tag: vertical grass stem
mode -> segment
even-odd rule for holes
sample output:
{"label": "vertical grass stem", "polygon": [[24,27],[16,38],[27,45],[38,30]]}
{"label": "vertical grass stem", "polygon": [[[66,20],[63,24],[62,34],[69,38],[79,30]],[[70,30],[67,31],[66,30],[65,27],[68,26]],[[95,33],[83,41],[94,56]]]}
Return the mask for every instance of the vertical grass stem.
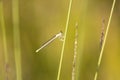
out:
{"label": "vertical grass stem", "polygon": [[[108,33],[110,25],[113,12],[116,0],[113,0],[113,2],[110,14],[108,22],[107,27],[104,38],[102,46],[100,53],[99,59],[98,60],[97,69],[99,69],[103,55],[103,51],[105,46],[106,40]],[[98,74],[98,70],[97,70],[94,77],[94,80],[97,80]]]}
{"label": "vertical grass stem", "polygon": [[[4,15],[3,4],[3,0],[1,0],[0,3],[0,15],[1,19],[0,17],[2,31],[3,43],[3,47],[4,55],[5,63],[4,67],[5,71],[4,70],[5,74],[5,79],[8,79],[8,55],[7,42],[7,37],[6,33],[5,20]],[[3,76],[3,78],[4,78],[4,77]]]}
{"label": "vertical grass stem", "polygon": [[71,9],[72,4],[72,0],[70,0],[69,5],[68,13],[67,16],[66,25],[64,37],[62,48],[61,53],[59,65],[57,77],[57,80],[61,79],[60,78],[61,69],[63,57],[64,50],[66,41],[66,39],[68,28],[69,21]]}
{"label": "vertical grass stem", "polygon": [[20,31],[19,27],[20,29],[19,24],[19,0],[12,0],[12,9],[13,23],[13,28],[14,42],[14,48],[15,58],[16,72],[16,77],[17,79],[15,80],[22,80],[22,76],[21,63],[21,55],[20,42]]}

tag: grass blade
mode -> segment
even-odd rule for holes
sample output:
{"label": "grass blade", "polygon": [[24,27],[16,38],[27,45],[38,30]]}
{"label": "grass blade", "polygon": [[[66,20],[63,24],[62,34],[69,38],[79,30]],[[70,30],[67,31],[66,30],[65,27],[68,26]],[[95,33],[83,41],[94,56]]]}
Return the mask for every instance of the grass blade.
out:
{"label": "grass blade", "polygon": [[[8,59],[8,55],[7,42],[7,37],[6,32],[5,21],[4,14],[3,5],[3,1],[0,1],[0,15],[1,19],[0,17],[1,21],[0,19],[1,23],[2,30],[3,44],[3,49],[4,53],[5,65],[4,64],[5,72],[5,79],[8,79],[8,61],[9,63]],[[4,77],[3,76],[3,78],[4,78]]]}
{"label": "grass blade", "polygon": [[[116,0],[113,0],[113,2],[110,14],[109,19],[107,26],[106,32],[104,38],[102,46],[100,53],[99,60],[98,59],[97,69],[99,69],[101,62],[103,54],[103,51],[105,46],[106,40],[108,33],[110,25],[113,12]],[[97,80],[98,74],[98,70],[97,70],[94,77],[94,80]]]}
{"label": "grass blade", "polygon": [[21,63],[21,55],[20,42],[20,31],[19,27],[20,29],[19,24],[19,0],[12,0],[12,12],[13,16],[12,14],[13,18],[13,28],[14,42],[14,48],[15,58],[16,72],[16,77],[17,79],[15,80],[22,80],[22,76]]}
{"label": "grass blade", "polygon": [[62,47],[60,59],[58,71],[57,78],[57,80],[61,79],[60,78],[61,69],[63,57],[64,50],[66,41],[66,39],[68,28],[69,21],[71,9],[72,4],[72,0],[70,0],[69,5],[69,7],[67,16],[66,25],[64,38]]}

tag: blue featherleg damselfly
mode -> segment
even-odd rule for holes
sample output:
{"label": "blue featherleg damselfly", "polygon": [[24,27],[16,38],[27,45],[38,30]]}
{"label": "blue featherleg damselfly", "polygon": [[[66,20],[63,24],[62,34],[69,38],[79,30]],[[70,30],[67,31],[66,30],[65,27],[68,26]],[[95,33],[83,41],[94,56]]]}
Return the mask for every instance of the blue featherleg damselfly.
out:
{"label": "blue featherleg damselfly", "polygon": [[52,42],[57,38],[60,38],[62,41],[63,37],[63,34],[61,30],[60,32],[55,35],[50,39],[46,42],[39,48],[35,51],[38,52],[45,47]]}

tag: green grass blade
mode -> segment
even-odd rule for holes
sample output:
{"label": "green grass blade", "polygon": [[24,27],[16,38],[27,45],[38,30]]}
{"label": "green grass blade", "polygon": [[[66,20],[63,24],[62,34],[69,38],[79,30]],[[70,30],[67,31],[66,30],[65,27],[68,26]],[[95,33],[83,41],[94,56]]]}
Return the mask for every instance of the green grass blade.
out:
{"label": "green grass blade", "polygon": [[[103,51],[105,46],[106,40],[108,33],[110,25],[113,12],[116,0],[113,0],[113,2],[110,14],[109,21],[108,22],[106,31],[105,36],[103,42],[102,48],[101,49],[99,58],[98,63],[98,65],[97,65],[99,69],[100,66],[103,54]],[[96,71],[94,78],[94,80],[97,80],[98,75],[98,71]]]}
{"label": "green grass blade", "polygon": [[[7,72],[8,68],[7,70],[8,62],[9,62],[8,59],[8,55],[7,42],[7,37],[6,33],[5,20],[4,16],[3,3],[4,2],[0,1],[0,15],[1,19],[0,17],[1,21],[0,19],[1,23],[2,31],[3,43],[3,47],[4,55],[5,63],[4,67],[4,71],[3,75],[5,72],[5,79],[8,79],[8,70]],[[4,77],[3,76],[3,78],[4,78]]]}
{"label": "green grass blade", "polygon": [[21,55],[20,42],[20,31],[19,27],[20,29],[19,24],[19,0],[12,0],[12,9],[13,23],[13,28],[14,42],[14,48],[15,58],[16,72],[16,77],[17,79],[15,80],[22,80],[22,75],[21,62]]}
{"label": "green grass blade", "polygon": [[66,39],[68,28],[69,21],[71,9],[72,4],[72,0],[70,0],[69,5],[69,7],[67,16],[66,25],[64,37],[63,43],[62,47],[60,60],[59,65],[57,77],[57,80],[61,79],[60,78],[61,69],[63,57],[64,50],[66,41]]}

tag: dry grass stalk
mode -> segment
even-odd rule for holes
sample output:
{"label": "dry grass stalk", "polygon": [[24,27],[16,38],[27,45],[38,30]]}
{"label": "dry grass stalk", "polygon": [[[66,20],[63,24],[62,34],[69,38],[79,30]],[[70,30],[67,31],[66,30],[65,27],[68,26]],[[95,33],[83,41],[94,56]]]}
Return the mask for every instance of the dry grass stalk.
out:
{"label": "dry grass stalk", "polygon": [[78,40],[77,42],[78,38],[78,24],[76,22],[75,31],[75,35],[74,48],[74,55],[72,68],[72,80],[75,80],[76,73],[75,75],[76,71],[75,73],[76,64],[77,52],[77,48]]}

